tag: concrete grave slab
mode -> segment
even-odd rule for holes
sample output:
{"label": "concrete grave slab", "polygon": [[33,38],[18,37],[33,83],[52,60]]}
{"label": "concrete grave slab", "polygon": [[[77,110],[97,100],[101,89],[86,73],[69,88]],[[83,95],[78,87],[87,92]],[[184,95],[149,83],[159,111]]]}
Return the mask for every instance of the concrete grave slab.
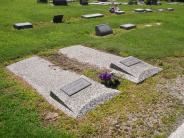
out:
{"label": "concrete grave slab", "polygon": [[33,28],[33,27],[32,23],[28,22],[23,22],[25,23],[15,23],[13,26],[14,28],[19,30],[22,29],[26,29]]}
{"label": "concrete grave slab", "polygon": [[[65,55],[69,58],[75,59],[79,61],[80,62],[89,64],[101,69],[108,69],[117,74],[127,79],[136,83],[140,83],[141,82],[147,78],[157,73],[163,69],[156,67],[155,67],[140,60],[135,58],[131,57],[126,58],[103,52],[93,49],[79,45],[75,45],[77,46],[73,46],[60,49],[59,52],[60,54],[64,54]],[[125,65],[123,64],[122,63],[122,62],[126,64]]]}
{"label": "concrete grave slab", "polygon": [[136,28],[136,25],[134,24],[129,24],[131,23],[127,24],[120,25],[120,28],[128,30]]}
{"label": "concrete grave slab", "polygon": [[82,76],[70,71],[62,70],[60,67],[56,66],[48,61],[39,57],[35,56],[36,57],[29,58],[11,65],[7,66],[7,69],[23,79],[30,85],[51,104],[57,108],[63,111],[70,116],[75,118],[83,116],[88,111],[94,108],[99,104],[103,103],[107,100],[112,98],[120,92],[114,89],[107,88],[103,85],[96,82],[82,75]]}
{"label": "concrete grave slab", "polygon": [[183,119],[183,124],[176,129],[177,130],[172,133],[171,134],[168,138],[183,138],[184,136],[184,121]]}
{"label": "concrete grave slab", "polygon": [[96,14],[89,14],[83,15],[80,17],[88,19],[93,18],[103,17],[105,15],[98,13],[94,13]]}

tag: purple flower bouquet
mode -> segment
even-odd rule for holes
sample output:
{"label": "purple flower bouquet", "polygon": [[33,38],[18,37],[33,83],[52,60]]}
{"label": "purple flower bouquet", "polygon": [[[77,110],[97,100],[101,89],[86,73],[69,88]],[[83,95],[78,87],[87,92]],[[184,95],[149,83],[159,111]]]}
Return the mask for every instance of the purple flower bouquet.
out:
{"label": "purple flower bouquet", "polygon": [[102,82],[100,82],[106,86],[106,87],[115,88],[120,84],[119,80],[115,78],[115,77],[112,73],[104,72],[105,73],[101,73],[99,76],[99,78],[100,78]]}

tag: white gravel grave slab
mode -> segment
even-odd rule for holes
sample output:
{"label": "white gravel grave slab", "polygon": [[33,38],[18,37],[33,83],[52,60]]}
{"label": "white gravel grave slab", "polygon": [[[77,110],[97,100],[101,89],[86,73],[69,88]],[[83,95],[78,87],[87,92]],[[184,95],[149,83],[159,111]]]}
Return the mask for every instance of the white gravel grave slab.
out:
{"label": "white gravel grave slab", "polygon": [[80,17],[88,19],[93,18],[103,17],[104,15],[100,13],[97,13],[93,14],[89,14],[83,15]]}
{"label": "white gravel grave slab", "polygon": [[51,104],[57,108],[63,111],[70,116],[75,118],[83,116],[86,112],[94,108],[99,104],[101,104],[107,100],[112,98],[120,92],[114,89],[107,88],[103,85],[88,78],[82,75],[82,76],[70,71],[63,70],[59,67],[53,64],[46,60],[36,56],[34,57],[21,61],[11,65],[7,66],[7,69],[23,79],[30,85]]}
{"label": "white gravel grave slab", "polygon": [[[103,52],[93,49],[79,45],[75,45],[77,46],[73,46],[60,49],[58,53],[63,54],[70,58],[72,58],[78,60],[79,62],[86,63],[92,65],[101,69],[108,69],[115,73],[124,77],[129,80],[134,82],[137,83],[141,82],[147,78],[157,73],[163,69],[156,67],[155,67],[140,60],[135,58],[131,57],[126,58]],[[130,63],[125,64],[125,66],[122,62],[125,61]],[[140,62],[136,62],[133,64],[132,62],[136,61],[137,60]]]}
{"label": "white gravel grave slab", "polygon": [[171,134],[168,138],[184,138],[184,122],[180,127],[176,128],[178,129],[172,133]]}

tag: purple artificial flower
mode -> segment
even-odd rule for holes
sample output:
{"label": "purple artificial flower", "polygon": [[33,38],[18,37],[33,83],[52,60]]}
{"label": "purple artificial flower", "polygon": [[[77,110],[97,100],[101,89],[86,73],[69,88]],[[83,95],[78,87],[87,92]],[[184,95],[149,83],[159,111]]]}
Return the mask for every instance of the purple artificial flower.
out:
{"label": "purple artificial flower", "polygon": [[100,79],[106,81],[113,79],[112,78],[112,74],[110,73],[104,72],[106,73],[101,73],[99,76]]}

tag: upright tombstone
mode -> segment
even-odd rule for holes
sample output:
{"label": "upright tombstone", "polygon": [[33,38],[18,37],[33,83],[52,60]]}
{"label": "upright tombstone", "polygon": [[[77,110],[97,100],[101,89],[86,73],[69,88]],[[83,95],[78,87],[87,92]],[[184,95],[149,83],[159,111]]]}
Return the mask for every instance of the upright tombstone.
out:
{"label": "upright tombstone", "polygon": [[135,24],[129,24],[131,23],[127,24],[120,25],[120,28],[127,30],[133,29],[137,27],[136,26]]}
{"label": "upright tombstone", "polygon": [[53,17],[53,23],[62,23],[63,21],[63,16],[65,15],[57,15]]}
{"label": "upright tombstone", "polygon": [[67,6],[68,4],[67,5],[67,0],[53,0],[53,4],[56,6],[61,6],[59,5]]}
{"label": "upright tombstone", "polygon": [[96,34],[98,36],[103,36],[108,35],[113,33],[113,31],[111,27],[109,25],[105,24],[99,24],[101,25],[97,25],[95,28]]}
{"label": "upright tombstone", "polygon": [[22,29],[26,29],[33,28],[33,27],[32,23],[26,22],[24,23],[15,23],[13,26],[14,28],[19,30]]}
{"label": "upright tombstone", "polygon": [[37,3],[48,3],[48,0],[37,0]]}
{"label": "upright tombstone", "polygon": [[88,5],[88,1],[86,0],[80,0],[80,5]]}

